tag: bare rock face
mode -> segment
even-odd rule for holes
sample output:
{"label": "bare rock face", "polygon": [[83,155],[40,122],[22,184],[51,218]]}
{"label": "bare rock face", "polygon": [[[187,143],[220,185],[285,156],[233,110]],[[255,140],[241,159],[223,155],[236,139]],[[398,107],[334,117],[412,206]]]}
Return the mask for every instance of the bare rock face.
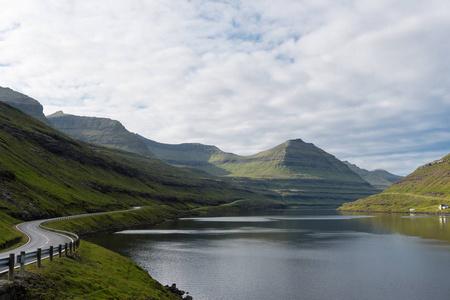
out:
{"label": "bare rock face", "polygon": [[50,121],[46,118],[43,112],[43,106],[36,100],[30,97],[15,91],[9,88],[0,87],[0,101],[1,101],[21,110],[27,114],[42,122],[43,122],[47,125],[51,125]]}

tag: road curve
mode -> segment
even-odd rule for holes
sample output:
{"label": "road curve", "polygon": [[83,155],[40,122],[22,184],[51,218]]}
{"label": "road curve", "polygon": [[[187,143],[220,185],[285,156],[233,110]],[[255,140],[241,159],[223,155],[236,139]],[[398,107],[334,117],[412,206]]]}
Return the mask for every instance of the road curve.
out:
{"label": "road curve", "polygon": [[[67,234],[58,233],[50,231],[40,228],[43,223],[65,219],[76,218],[97,215],[102,214],[106,214],[130,211],[142,208],[140,207],[134,207],[133,209],[127,210],[108,212],[86,214],[71,216],[56,218],[32,221],[18,224],[16,227],[19,230],[23,232],[28,236],[29,240],[26,244],[14,249],[4,253],[0,253],[0,259],[7,258],[9,257],[10,253],[14,253],[16,256],[20,254],[21,251],[25,251],[27,253],[37,251],[37,248],[47,249],[51,246],[57,247],[58,245],[73,242],[73,239]],[[0,269],[0,273],[3,273],[3,269],[4,268]]]}

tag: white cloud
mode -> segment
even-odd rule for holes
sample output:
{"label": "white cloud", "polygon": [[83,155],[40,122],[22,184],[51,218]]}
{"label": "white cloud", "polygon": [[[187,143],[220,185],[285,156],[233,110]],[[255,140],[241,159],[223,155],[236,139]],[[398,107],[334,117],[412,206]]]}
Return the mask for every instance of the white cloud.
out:
{"label": "white cloud", "polygon": [[63,0],[13,1],[0,0],[0,86],[7,86],[36,98],[44,105],[46,114],[60,109],[72,114],[107,117],[119,120],[130,130],[155,140],[168,143],[197,142],[216,145],[225,151],[250,154],[265,150],[289,139],[298,138],[311,142],[342,159],[355,158],[352,162],[369,169],[382,168],[402,174],[407,174],[435,154],[438,158],[450,152],[448,115],[450,108],[449,88],[450,44],[447,40],[450,27],[450,9],[445,0],[417,1],[374,0],[360,1],[304,1],[285,0],[275,1],[170,1],[150,0],[114,1],[110,0],[76,1]]}

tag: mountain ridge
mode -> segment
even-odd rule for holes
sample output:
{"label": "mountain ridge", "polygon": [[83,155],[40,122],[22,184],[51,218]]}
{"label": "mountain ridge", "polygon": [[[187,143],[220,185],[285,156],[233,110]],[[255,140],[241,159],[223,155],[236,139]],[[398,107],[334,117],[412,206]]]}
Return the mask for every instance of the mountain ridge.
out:
{"label": "mountain ridge", "polygon": [[78,116],[63,113],[62,111],[59,111],[47,116],[47,118],[53,126],[62,132],[74,138],[88,142],[95,143],[110,147],[124,150],[151,157],[154,156],[139,138],[129,133],[129,131],[118,121],[107,118],[88,117]]}
{"label": "mountain ridge", "polygon": [[199,175],[198,169],[223,178],[228,178],[242,186],[247,186],[258,190],[275,192],[285,200],[293,203],[308,204],[331,204],[336,205],[370,195],[378,192],[369,183],[353,172],[343,163],[335,157],[310,143],[305,143],[302,139],[289,140],[271,149],[250,156],[242,156],[224,152],[214,146],[188,143],[177,145],[164,144],[149,140],[130,132],[118,121],[105,118],[81,117],[58,112],[48,117],[54,127],[77,139],[127,151],[148,157],[155,157],[174,165],[186,167],[184,170]]}
{"label": "mountain ridge", "polygon": [[360,176],[365,180],[370,183],[375,187],[381,190],[384,190],[394,183],[404,177],[398,176],[390,173],[384,170],[377,169],[372,171],[360,168],[358,166],[347,161],[343,161],[352,171],[356,173]]}
{"label": "mountain ridge", "polygon": [[[320,204],[337,204],[341,198],[341,203],[350,200],[355,200],[359,197],[373,194],[378,191],[359,176],[353,172],[341,161],[311,143],[306,143],[300,139],[289,140],[268,150],[253,155],[243,156],[225,152],[214,146],[195,143],[171,144],[160,143],[132,133],[128,132],[132,136],[140,139],[157,158],[173,165],[202,170],[210,174],[227,178],[237,181],[241,184],[262,190],[267,188],[280,194],[283,198],[293,202],[307,203],[317,203],[316,198],[320,199]],[[83,122],[84,118],[78,118],[79,124],[74,126],[77,131],[84,127]],[[73,136],[88,141],[88,135]],[[55,118],[49,117],[57,129],[60,123],[54,122]],[[340,186],[345,186],[350,192],[342,192]],[[99,122],[105,120],[101,118],[90,118]],[[324,187],[323,191],[319,191],[320,186]],[[270,181],[263,184],[262,180]],[[68,116],[61,116],[62,119]]]}

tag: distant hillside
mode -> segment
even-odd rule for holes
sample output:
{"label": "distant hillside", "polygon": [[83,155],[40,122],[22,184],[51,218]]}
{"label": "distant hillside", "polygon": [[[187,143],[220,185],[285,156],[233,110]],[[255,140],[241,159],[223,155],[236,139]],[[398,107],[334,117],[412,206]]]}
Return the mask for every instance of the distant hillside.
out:
{"label": "distant hillside", "polygon": [[36,100],[30,97],[15,91],[11,90],[10,88],[6,88],[0,87],[0,101],[4,102],[23,111],[24,112],[29,115],[48,125],[52,125],[47,119],[44,114],[42,105]]}
{"label": "distant hillside", "polygon": [[269,150],[250,156],[240,156],[222,151],[214,146],[207,146],[199,144],[189,144],[171,145],[159,143],[142,138],[151,151],[158,157],[169,163],[199,168],[213,174],[231,177],[245,185],[273,190],[279,193],[285,201],[291,203],[317,205],[329,205],[342,203],[348,200],[375,194],[377,190],[352,171],[343,163],[331,155],[310,143],[306,143],[299,139],[286,142]]}
{"label": "distant hillside", "polygon": [[414,209],[418,212],[438,212],[438,204],[443,204],[450,205],[450,154],[443,158],[418,168],[416,171],[397,182],[380,194],[376,195],[353,202],[344,204],[340,209],[342,210],[365,211],[379,211],[406,212],[410,209]]}
{"label": "distant hillside", "polygon": [[171,164],[201,169],[211,174],[220,176],[231,174],[228,171],[215,165],[213,161],[221,157],[226,157],[230,159],[237,157],[236,155],[221,151],[218,147],[194,143],[185,143],[176,145],[159,143],[145,138],[141,136],[139,137],[153,154],[157,157]]}
{"label": "distant hillside", "polygon": [[398,176],[390,173],[384,170],[379,170],[369,171],[365,169],[360,168],[354,164],[349,163],[347,160],[343,162],[354,172],[360,176],[369,183],[376,188],[383,190],[387,188],[394,183],[399,180],[403,178],[402,176]]}
{"label": "distant hillside", "polygon": [[[199,174],[194,169],[202,170],[210,174],[230,178],[236,183],[263,191],[273,191],[279,194],[284,201],[295,204],[320,205],[339,205],[345,202],[375,194],[379,191],[353,172],[343,163],[331,155],[311,144],[298,140],[291,140],[269,150],[250,156],[241,156],[221,151],[218,147],[192,143],[174,145],[159,143],[129,132],[122,125],[119,130],[113,126],[106,126],[107,129],[99,130],[104,123],[108,124],[111,120],[98,118],[78,117],[60,113],[48,117],[55,127],[72,136],[83,140],[109,146],[113,146],[142,154],[143,150],[138,150],[134,147],[125,148],[126,140],[133,141],[137,138],[147,147],[148,151],[164,161],[174,165],[186,167],[188,171]],[[121,138],[121,145],[116,143],[117,139],[116,135]]]}
{"label": "distant hillside", "polygon": [[84,117],[65,114],[61,111],[60,111],[46,117],[55,128],[70,136],[83,141],[95,143],[106,146],[120,149],[146,156],[153,156],[145,144],[135,135],[131,133],[118,121],[105,118],[88,117]]}

